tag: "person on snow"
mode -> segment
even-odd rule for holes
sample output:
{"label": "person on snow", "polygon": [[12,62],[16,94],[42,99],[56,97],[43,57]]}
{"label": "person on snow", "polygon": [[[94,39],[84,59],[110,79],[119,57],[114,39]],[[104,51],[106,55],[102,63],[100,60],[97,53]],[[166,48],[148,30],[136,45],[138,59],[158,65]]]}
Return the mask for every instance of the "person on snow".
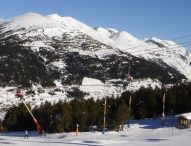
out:
{"label": "person on snow", "polygon": [[25,130],[25,134],[24,138],[27,138],[28,140],[28,132],[29,131]]}

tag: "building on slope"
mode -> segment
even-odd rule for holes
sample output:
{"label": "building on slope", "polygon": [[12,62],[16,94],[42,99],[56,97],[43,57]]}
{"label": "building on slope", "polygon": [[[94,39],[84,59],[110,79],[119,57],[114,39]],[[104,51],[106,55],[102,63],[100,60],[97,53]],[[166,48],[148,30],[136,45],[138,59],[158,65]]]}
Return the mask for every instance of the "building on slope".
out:
{"label": "building on slope", "polygon": [[191,112],[189,113],[182,114],[178,116],[178,120],[177,123],[178,121],[177,125],[178,123],[178,128],[191,128]]}

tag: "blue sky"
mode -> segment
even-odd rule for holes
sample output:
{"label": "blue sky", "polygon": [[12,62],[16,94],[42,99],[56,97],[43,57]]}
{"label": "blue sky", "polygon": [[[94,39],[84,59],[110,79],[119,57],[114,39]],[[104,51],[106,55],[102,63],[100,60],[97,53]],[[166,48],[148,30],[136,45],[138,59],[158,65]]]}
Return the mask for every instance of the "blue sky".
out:
{"label": "blue sky", "polygon": [[[8,18],[20,15],[29,12],[36,12],[45,15],[49,14],[56,13],[62,16],[70,16],[82,22],[87,24],[92,27],[97,27],[99,26],[113,28],[126,31],[137,37],[141,39],[148,37],[157,37],[163,39],[170,39],[182,36],[191,34],[191,0],[0,0],[0,18]],[[191,38],[187,37],[186,40],[191,40]],[[183,40],[176,40],[183,43]]]}

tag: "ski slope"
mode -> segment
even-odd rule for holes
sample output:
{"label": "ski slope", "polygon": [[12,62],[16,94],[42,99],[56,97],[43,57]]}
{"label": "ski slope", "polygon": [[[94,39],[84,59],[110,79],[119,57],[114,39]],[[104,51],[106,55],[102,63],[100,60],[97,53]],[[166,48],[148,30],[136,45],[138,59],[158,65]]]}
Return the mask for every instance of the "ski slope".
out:
{"label": "ski slope", "polygon": [[190,146],[190,137],[191,129],[185,129],[181,130],[175,128],[176,122],[173,118],[169,118],[165,120],[165,127],[161,127],[161,119],[156,120],[152,119],[147,120],[133,121],[130,122],[130,128],[124,127],[124,131],[114,132],[116,131],[106,132],[104,135],[100,132],[85,132],[81,133],[76,137],[75,132],[71,133],[49,134],[45,136],[39,136],[34,132],[29,132],[29,139],[24,139],[24,131],[20,132],[0,133],[0,145],[3,146],[32,146],[36,145],[41,146],[77,146],[81,145],[88,146],[154,146],[178,146],[182,145],[186,146]]}

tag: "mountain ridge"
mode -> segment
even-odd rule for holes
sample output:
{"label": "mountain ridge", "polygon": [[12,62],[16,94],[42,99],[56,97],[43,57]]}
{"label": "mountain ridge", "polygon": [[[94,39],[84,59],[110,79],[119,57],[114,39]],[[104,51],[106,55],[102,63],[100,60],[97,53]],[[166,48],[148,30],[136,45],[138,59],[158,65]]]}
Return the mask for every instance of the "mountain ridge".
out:
{"label": "mountain ridge", "polygon": [[[95,79],[110,85],[108,93],[121,93],[130,89],[133,92],[142,86],[151,84],[155,85],[159,88],[164,84],[174,84],[187,79],[191,80],[191,70],[189,53],[186,49],[175,43],[168,41],[153,38],[145,40],[139,40],[129,33],[124,31],[120,32],[111,28],[92,28],[85,24],[76,20],[71,17],[62,17],[56,14],[44,16],[36,13],[28,13],[21,16],[15,17],[4,21],[0,25],[0,84],[2,88],[2,93],[0,97],[3,99],[2,104],[7,107],[18,103],[18,99],[14,99],[14,91],[16,87],[22,85],[23,91],[32,105],[40,105],[41,102],[63,100],[67,98],[74,98],[79,96],[90,97],[91,93],[83,93],[78,86],[82,85],[83,79]],[[128,79],[129,75],[133,77],[133,82]],[[14,89],[10,91],[10,86]],[[104,91],[96,91],[100,93]],[[41,95],[41,99],[37,98]],[[174,50],[175,46],[178,49]],[[97,97],[97,94],[92,95]],[[4,99],[3,96],[7,97]]]}

